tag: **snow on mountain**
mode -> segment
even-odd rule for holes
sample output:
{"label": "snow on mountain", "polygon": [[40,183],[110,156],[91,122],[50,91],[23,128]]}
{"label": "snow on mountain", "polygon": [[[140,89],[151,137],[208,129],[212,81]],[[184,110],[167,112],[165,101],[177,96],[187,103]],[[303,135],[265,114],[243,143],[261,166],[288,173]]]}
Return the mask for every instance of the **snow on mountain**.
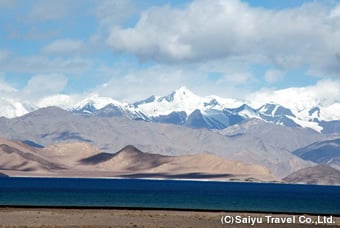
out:
{"label": "snow on mountain", "polygon": [[245,104],[245,101],[238,100],[229,98],[223,98],[213,95],[211,95],[206,97],[203,106],[207,109],[213,108],[217,110],[230,109],[237,108]]}
{"label": "snow on mountain", "polygon": [[278,104],[272,103],[269,103],[265,104],[258,109],[258,112],[262,113],[264,115],[272,117],[283,115],[295,116],[290,110]]}
{"label": "snow on mountain", "polygon": [[74,107],[75,112],[88,114],[93,113],[99,116],[124,116],[134,120],[141,120],[157,122],[168,123],[183,125],[194,128],[222,129],[227,127],[246,118],[249,118],[255,116],[255,110],[250,107],[239,111],[239,113],[234,111],[244,103],[233,99],[226,99],[215,96],[201,97],[193,93],[185,87],[181,87],[173,92],[166,96],[152,96],[146,99],[130,104],[122,104],[110,99],[93,96],[85,99]]}
{"label": "snow on mountain", "polygon": [[19,100],[7,98],[0,98],[0,102],[1,112],[0,116],[5,116],[3,117],[11,118],[24,115],[36,109],[36,107],[30,104],[19,101]]}
{"label": "snow on mountain", "polygon": [[[0,104],[2,108],[0,115],[10,118],[20,116],[42,107],[55,106],[78,113],[102,116],[123,116],[133,120],[141,120],[155,122],[168,123],[187,126],[195,128],[222,129],[238,123],[246,119],[254,118],[261,119],[268,122],[290,127],[308,127],[320,132],[338,132],[333,123],[340,125],[340,103],[332,103],[323,100],[312,95],[310,91],[305,92],[305,88],[293,88],[275,91],[271,98],[275,101],[269,102],[263,98],[271,97],[268,94],[266,96],[255,94],[251,101],[245,101],[223,98],[216,96],[211,96],[201,97],[195,94],[185,87],[181,87],[173,92],[166,96],[152,96],[146,99],[133,103],[122,103],[109,97],[102,97],[97,94],[92,94],[85,98],[80,99],[80,97],[64,95],[56,95],[43,98],[35,105],[28,104],[15,99],[10,99],[0,98]],[[266,101],[257,106],[262,101]],[[332,125],[330,120],[333,120]]]}
{"label": "snow on mountain", "polygon": [[320,111],[320,117],[319,119],[327,121],[334,120],[339,120],[340,118],[340,102],[336,103],[334,103],[322,108],[322,111]]}
{"label": "snow on mountain", "polygon": [[[249,104],[253,107],[260,107],[265,103],[272,102],[280,105],[290,110],[298,119],[309,122],[310,120],[315,119],[327,121],[340,119],[340,89],[337,85],[332,82],[328,81],[319,81],[316,85],[307,87],[297,87],[284,89],[273,91],[263,91],[252,94],[248,97]],[[318,113],[313,112],[318,108]]]}
{"label": "snow on mountain", "polygon": [[[257,109],[257,110],[259,114],[260,118],[266,121],[285,126],[294,127],[298,127],[298,126],[306,128],[307,127],[315,130],[316,131],[320,132],[324,129],[316,122],[308,121],[301,119],[300,119],[289,109],[278,104],[274,103],[268,103]],[[317,112],[317,109],[313,110],[312,110],[311,114],[312,116],[314,112]]]}
{"label": "snow on mountain", "polygon": [[141,103],[137,106],[137,109],[149,116],[153,117],[170,114],[171,112],[175,112],[184,111],[188,116],[196,109],[200,107],[202,102],[202,98],[194,94],[189,90],[185,87],[182,87],[177,90],[166,96],[161,97],[157,97],[153,100],[149,100],[149,102]]}
{"label": "snow on mountain", "polygon": [[321,132],[323,129],[324,128],[317,123],[318,122],[313,122],[301,120],[297,118],[291,116],[287,116],[287,118],[291,119],[295,123],[300,126],[304,128],[310,128],[315,130],[316,131]]}
{"label": "snow on mountain", "polygon": [[211,109],[218,110],[223,110],[224,108],[237,107],[243,103],[233,99],[225,99],[215,96],[201,97],[193,93],[185,87],[181,87],[167,96],[159,97],[153,96],[143,101],[138,102],[134,103],[134,107],[148,116],[153,117],[157,117],[167,115],[173,112],[185,112],[187,116],[188,116],[196,110],[206,111]]}
{"label": "snow on mountain", "polygon": [[232,109],[228,109],[230,110],[235,114],[237,114],[247,119],[252,118],[259,118],[259,115],[257,111],[248,105],[247,104],[243,104],[237,108]]}
{"label": "snow on mountain", "polygon": [[76,102],[77,104],[77,98],[69,95],[61,94],[56,94],[58,95],[54,95],[42,98],[42,99],[37,102],[37,107],[42,108],[53,106],[59,107],[67,110],[72,109],[72,108]]}
{"label": "snow on mountain", "polygon": [[100,116],[125,116],[131,119],[177,124],[195,128],[222,129],[249,118],[258,118],[273,123],[293,127],[309,127],[317,131],[323,130],[317,123],[306,121],[298,118],[291,110],[276,103],[266,103],[256,110],[243,102],[231,99],[225,99],[215,96],[201,97],[193,93],[185,87],[181,87],[167,96],[152,96],[144,100],[136,102],[132,104],[122,104],[110,98],[99,97],[95,95],[85,99],[76,106],[75,111],[83,113],[95,113]]}
{"label": "snow on mountain", "polygon": [[77,103],[73,109],[79,112],[88,113],[92,113],[103,108],[108,105],[114,105],[118,107],[126,106],[126,104],[121,103],[109,97],[101,97],[97,94],[93,94],[88,97]]}
{"label": "snow on mountain", "polygon": [[327,106],[318,98],[312,96],[302,88],[293,88],[276,91],[272,97],[276,102],[263,103],[256,109],[247,104],[255,104],[254,101],[262,99],[255,96],[251,102],[222,98],[214,96],[201,97],[193,93],[187,87],[182,87],[166,96],[152,96],[146,99],[130,104],[123,104],[110,98],[100,97],[96,95],[91,96],[78,103],[74,110],[84,113],[95,113],[100,116],[125,116],[131,119],[177,124],[195,128],[222,129],[250,118],[257,118],[268,122],[290,127],[307,127],[319,132],[324,128],[318,123],[325,117],[330,120],[337,115],[333,113],[340,113],[340,104],[337,103]]}

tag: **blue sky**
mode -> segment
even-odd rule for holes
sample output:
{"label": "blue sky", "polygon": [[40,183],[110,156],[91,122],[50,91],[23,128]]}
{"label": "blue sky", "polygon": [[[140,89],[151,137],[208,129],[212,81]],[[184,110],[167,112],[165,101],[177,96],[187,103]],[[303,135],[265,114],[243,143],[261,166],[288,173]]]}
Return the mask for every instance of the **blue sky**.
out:
{"label": "blue sky", "polygon": [[184,85],[198,94],[203,95],[215,94],[224,97],[243,98],[259,91],[312,86],[325,79],[338,84],[340,75],[340,5],[338,1],[292,1],[220,0],[168,1],[152,0],[148,1],[118,0],[113,1],[101,0],[62,0],[58,1],[46,0],[0,0],[0,90],[1,96],[20,96],[32,102],[36,102],[45,97],[63,94],[71,96],[85,96],[92,93],[125,101],[133,101],[142,99],[152,94],[163,95]]}

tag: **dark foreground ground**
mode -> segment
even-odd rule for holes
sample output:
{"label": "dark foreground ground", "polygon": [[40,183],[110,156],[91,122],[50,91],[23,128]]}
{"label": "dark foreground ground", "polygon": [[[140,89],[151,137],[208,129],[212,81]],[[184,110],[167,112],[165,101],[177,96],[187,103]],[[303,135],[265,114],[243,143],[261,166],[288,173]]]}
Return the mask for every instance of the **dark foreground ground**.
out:
{"label": "dark foreground ground", "polygon": [[[340,217],[328,217],[313,215],[306,215],[298,214],[294,215],[282,214],[247,213],[237,212],[201,212],[189,211],[145,210],[105,209],[72,209],[50,208],[10,208],[2,207],[0,210],[0,228],[5,227],[177,227],[249,227],[317,227],[321,226],[334,227],[340,227]],[[311,221],[312,225],[301,224],[301,222],[306,222],[306,220]],[[271,216],[272,221],[269,224],[266,216]],[[259,221],[252,226],[251,224],[254,219]],[[242,225],[238,224],[237,220],[246,223]],[[229,224],[222,224],[221,221],[223,215],[223,222]],[[279,220],[280,224],[273,223]],[[330,222],[330,224],[325,223]]]}

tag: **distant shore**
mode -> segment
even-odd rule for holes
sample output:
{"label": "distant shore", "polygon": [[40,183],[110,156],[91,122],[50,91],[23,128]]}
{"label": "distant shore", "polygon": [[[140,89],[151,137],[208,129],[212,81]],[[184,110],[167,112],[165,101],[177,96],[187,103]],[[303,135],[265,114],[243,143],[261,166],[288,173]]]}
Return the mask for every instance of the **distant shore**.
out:
{"label": "distant shore", "polygon": [[[290,184],[292,183],[281,181],[268,181],[256,180],[250,179],[251,180],[234,179],[230,178],[232,179],[199,178],[172,178],[158,177],[155,175],[156,177],[138,176],[140,177],[118,176],[76,176],[68,175],[70,176],[64,175],[44,175],[40,174],[32,175],[22,175],[14,174],[14,176],[11,172],[11,175],[1,176],[0,177],[1,178],[55,178],[76,179],[114,179],[112,180],[119,179],[125,179],[146,180],[152,180],[183,181],[198,181],[207,182],[205,181],[212,182],[225,182],[246,183],[265,183],[286,184]],[[302,184],[304,183],[299,183]]]}
{"label": "distant shore", "polygon": [[198,181],[207,182],[205,181],[212,182],[222,182],[245,183],[252,183],[275,184],[285,184],[304,185],[308,185],[331,186],[340,186],[339,184],[333,184],[313,183],[298,183],[300,182],[294,183],[282,180],[280,181],[269,181],[251,180],[245,181],[247,180],[231,179],[216,179],[188,178],[175,178],[153,177],[137,177],[115,176],[75,176],[59,175],[61,176],[53,175],[44,175],[40,174],[32,175],[19,175],[15,173],[14,176],[11,172],[12,175],[0,176],[0,178],[50,178],[81,179],[114,179],[112,180],[119,179],[124,179],[147,180],[156,180],[179,181]]}
{"label": "distant shore", "polygon": [[[302,223],[309,219],[314,222],[324,222],[327,227],[340,227],[340,216],[335,217],[300,214],[283,214],[261,213],[235,212],[188,211],[182,210],[154,210],[132,209],[102,209],[58,208],[0,207],[0,227],[20,227],[24,226],[33,227],[129,227],[223,227],[254,227],[250,224],[255,221],[255,227],[305,227],[307,225]],[[309,227],[315,226],[313,222]],[[230,224],[233,219],[235,224]],[[280,224],[273,223],[280,221]],[[237,223],[242,221],[243,223]]]}

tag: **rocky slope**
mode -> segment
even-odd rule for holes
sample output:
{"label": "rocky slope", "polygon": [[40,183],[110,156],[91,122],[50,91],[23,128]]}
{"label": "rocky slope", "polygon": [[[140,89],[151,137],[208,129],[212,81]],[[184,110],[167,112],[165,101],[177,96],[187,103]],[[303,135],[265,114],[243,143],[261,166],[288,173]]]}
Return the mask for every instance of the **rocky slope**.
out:
{"label": "rocky slope", "polygon": [[310,167],[299,170],[291,174],[283,179],[283,181],[291,183],[299,183],[314,184],[335,185],[340,185],[340,171],[336,169],[326,165],[319,165],[311,167]]}
{"label": "rocky slope", "polygon": [[321,164],[325,164],[337,166],[340,166],[340,138],[336,138],[336,139],[322,141],[313,143],[307,146],[294,151],[293,153],[298,156],[305,160],[313,161],[313,162]]}
{"label": "rocky slope", "polygon": [[19,171],[39,172],[43,172],[61,169],[63,168],[63,165],[57,163],[52,160],[47,159],[47,158],[36,153],[36,149],[28,146],[20,142],[15,142],[0,138],[0,170]]}

